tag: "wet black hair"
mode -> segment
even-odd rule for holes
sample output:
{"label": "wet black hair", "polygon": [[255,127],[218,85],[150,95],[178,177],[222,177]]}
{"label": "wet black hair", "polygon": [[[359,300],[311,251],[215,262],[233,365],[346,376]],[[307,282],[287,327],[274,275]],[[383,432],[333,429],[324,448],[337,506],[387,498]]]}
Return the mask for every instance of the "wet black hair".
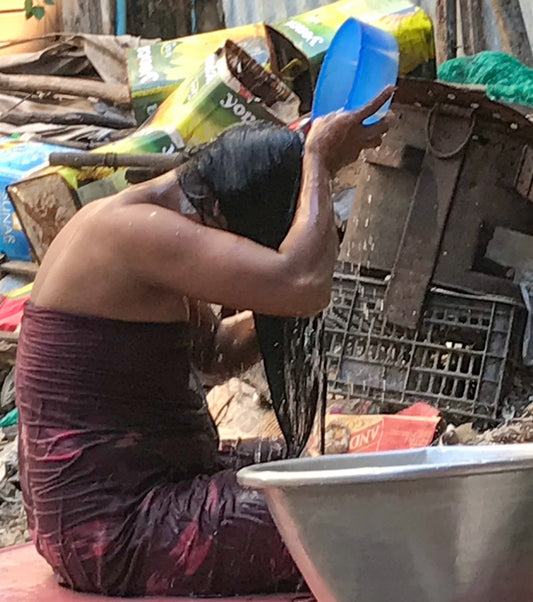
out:
{"label": "wet black hair", "polygon": [[[191,204],[204,220],[214,201],[218,201],[221,213],[225,217],[228,230],[265,246],[277,249],[287,234],[294,218],[301,183],[304,136],[287,128],[261,122],[230,127],[213,142],[195,151],[186,165],[180,171],[180,185]],[[322,359],[321,330],[316,320],[301,320],[255,315],[256,327],[274,408],[288,447],[288,455],[295,456],[301,453],[310,435],[320,397],[325,402],[325,390],[323,386],[323,361],[314,361],[312,367],[308,361],[308,354],[312,348],[316,356]]]}
{"label": "wet black hair", "polygon": [[235,126],[226,130],[212,143],[199,150],[185,166],[180,177],[181,186],[193,206],[201,216],[206,214],[206,199],[216,199],[226,220],[228,230],[272,248],[279,247],[291,225],[300,188],[301,164],[304,144],[301,135],[285,127],[281,127],[262,122],[252,124]]}

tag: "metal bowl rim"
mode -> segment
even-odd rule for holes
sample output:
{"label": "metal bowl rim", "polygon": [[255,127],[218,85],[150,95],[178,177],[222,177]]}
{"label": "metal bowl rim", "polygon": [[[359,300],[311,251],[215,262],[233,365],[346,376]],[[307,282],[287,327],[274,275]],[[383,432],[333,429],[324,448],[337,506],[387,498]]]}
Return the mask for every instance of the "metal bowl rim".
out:
{"label": "metal bowl rim", "polygon": [[[411,459],[413,463],[408,463],[390,466],[370,466],[354,468],[318,468],[314,470],[298,470],[299,467],[309,466],[315,460],[325,460],[329,464],[334,464],[337,459],[345,463],[348,456],[326,456],[322,458],[305,458],[273,462],[246,467],[238,472],[237,477],[241,485],[256,489],[282,488],[287,489],[324,485],[360,485],[368,483],[380,483],[456,477],[472,477],[496,473],[514,472],[533,468],[533,444],[519,444],[472,447],[462,446],[446,448],[430,448],[423,450],[429,457],[433,456],[441,462],[425,463],[415,461],[421,454],[421,450],[414,450],[398,452],[386,452],[366,455],[370,462],[385,458]],[[457,459],[457,450],[468,450],[469,458]],[[498,459],[498,452],[504,456]]]}

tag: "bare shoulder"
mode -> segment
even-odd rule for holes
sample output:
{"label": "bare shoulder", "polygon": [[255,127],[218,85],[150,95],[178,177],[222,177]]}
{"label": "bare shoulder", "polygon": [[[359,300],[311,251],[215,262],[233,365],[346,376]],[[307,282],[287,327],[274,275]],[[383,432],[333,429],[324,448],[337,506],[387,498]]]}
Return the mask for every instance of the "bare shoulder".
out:
{"label": "bare shoulder", "polygon": [[[93,202],[78,212],[53,242],[40,268],[35,282],[32,299],[35,304],[70,312],[123,320],[166,321],[184,320],[187,314],[181,297],[165,295],[163,287],[157,287],[157,280],[143,273],[144,267],[143,257],[151,253],[152,240],[157,238],[156,227],[149,226],[150,216],[155,210],[159,214],[164,211],[160,207],[144,204],[124,204],[113,198]],[[166,221],[180,217],[167,210]]]}
{"label": "bare shoulder", "polygon": [[88,213],[86,217],[86,226],[88,230],[96,231],[102,234],[109,244],[117,246],[124,244],[128,245],[133,244],[140,249],[156,240],[174,235],[179,227],[186,228],[190,225],[190,221],[175,211],[147,202],[125,203],[118,199],[110,199],[106,205],[92,213]]}

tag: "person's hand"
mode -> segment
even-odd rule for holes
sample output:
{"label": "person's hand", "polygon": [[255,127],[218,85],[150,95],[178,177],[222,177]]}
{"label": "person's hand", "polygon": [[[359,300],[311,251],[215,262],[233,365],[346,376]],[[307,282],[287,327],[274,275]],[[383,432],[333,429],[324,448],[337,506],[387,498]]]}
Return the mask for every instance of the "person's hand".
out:
{"label": "person's hand", "polygon": [[395,86],[388,86],[382,93],[358,111],[332,113],[315,121],[307,138],[305,149],[305,154],[314,154],[320,157],[327,169],[333,174],[356,160],[363,149],[376,147],[381,144],[383,135],[387,132],[390,124],[390,116],[385,117],[381,122],[367,126],[362,123],[378,111],[391,97],[395,90]]}

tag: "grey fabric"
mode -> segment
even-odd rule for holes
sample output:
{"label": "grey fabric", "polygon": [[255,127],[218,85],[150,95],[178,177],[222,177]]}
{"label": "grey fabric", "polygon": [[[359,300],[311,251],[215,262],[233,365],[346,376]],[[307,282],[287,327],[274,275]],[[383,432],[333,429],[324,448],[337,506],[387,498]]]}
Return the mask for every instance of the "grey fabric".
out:
{"label": "grey fabric", "polygon": [[[113,36],[81,34],[73,35],[69,34],[45,36],[49,41],[45,49],[35,52],[0,56],[0,72],[52,75],[65,75],[76,76],[90,75],[90,70],[96,72],[105,83],[124,84],[128,83],[126,64],[125,49],[136,48],[155,42],[159,40],[145,40],[141,38],[130,36]],[[16,50],[16,44],[6,44],[1,47],[6,48],[12,46]]]}

